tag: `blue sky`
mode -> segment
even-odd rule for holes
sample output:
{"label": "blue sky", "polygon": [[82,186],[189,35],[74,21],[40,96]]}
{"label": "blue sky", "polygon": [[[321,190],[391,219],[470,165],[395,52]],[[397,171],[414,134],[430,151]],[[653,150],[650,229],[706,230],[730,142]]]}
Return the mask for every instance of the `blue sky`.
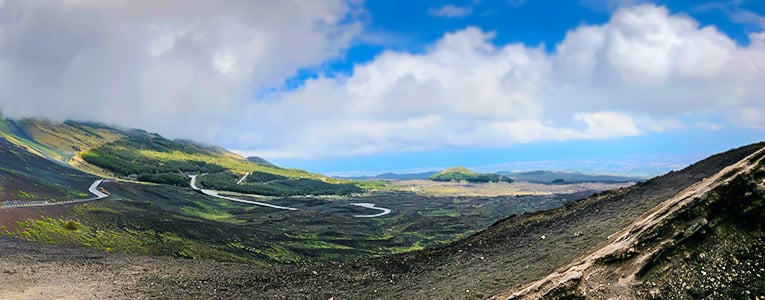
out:
{"label": "blue sky", "polygon": [[131,0],[34,1],[0,0],[0,110],[5,116],[98,121],[222,146],[244,155],[259,155],[283,166],[336,175],[433,170],[460,165],[483,171],[550,169],[651,176],[677,169],[708,155],[763,139],[765,127],[765,2],[750,0],[712,1],[547,0],[453,1],[316,0],[308,1],[236,0],[153,1],[137,5]]}
{"label": "blue sky", "polygon": [[[407,1],[403,4],[398,1],[372,0],[365,3],[368,15],[368,40],[363,39],[347,50],[344,58],[331,64],[321,71],[330,72],[349,72],[353,65],[369,61],[386,49],[402,50],[415,53],[420,52],[431,43],[441,38],[445,32],[460,30],[468,26],[474,26],[499,33],[493,42],[498,45],[510,43],[521,43],[532,46],[543,44],[549,50],[562,40],[566,32],[581,24],[599,24],[607,22],[613,11],[619,7],[619,1],[580,0],[576,1],[534,0],[514,1]],[[641,1],[665,6],[673,12],[689,15],[703,25],[715,26],[743,45],[749,44],[748,33],[761,31],[764,20],[746,22],[737,20],[732,15],[733,11],[744,10],[761,14],[765,11],[765,4],[761,1]],[[432,14],[433,9],[441,8],[449,5],[471,9],[471,13],[461,17],[439,17]],[[299,77],[314,75],[308,72]],[[620,1],[626,4],[633,3],[629,1]]]}
{"label": "blue sky", "polygon": [[484,148],[444,149],[429,151],[401,152],[334,158],[300,159],[278,159],[272,160],[282,166],[301,168],[337,176],[375,175],[387,172],[412,173],[439,170],[454,166],[469,166],[479,172],[550,170],[580,172],[602,174],[615,174],[651,177],[665,173],[671,170],[679,170],[697,161],[716,153],[763,140],[762,130],[751,130],[724,129],[710,133],[698,130],[693,130],[593,141],[543,142],[523,144],[505,148]]}
{"label": "blue sky", "polygon": [[[592,141],[537,142],[498,148],[450,148],[427,151],[397,152],[336,158],[294,159],[286,158],[273,160],[282,165],[337,175],[376,174],[389,171],[412,172],[435,170],[457,165],[469,166],[484,171],[555,169],[562,170],[652,176],[683,167],[709,155],[746,144],[763,140],[763,130],[728,128],[713,131],[690,129],[636,136]],[[343,58],[324,66],[317,71],[329,73],[350,73],[355,64],[365,63],[372,60],[383,51],[391,49],[413,53],[419,53],[447,32],[459,30],[468,26],[475,26],[498,33],[493,44],[520,43],[531,46],[542,45],[549,53],[564,37],[566,32],[582,24],[601,24],[608,21],[612,13],[622,5],[617,1],[554,1],[550,0],[506,1],[409,1],[403,6],[401,2],[373,0],[365,3],[368,14],[368,30],[371,37],[358,42],[348,49]],[[734,14],[744,11],[760,14],[765,13],[765,1],[644,1],[668,7],[671,12],[690,16],[704,26],[714,26],[742,45],[749,45],[749,33],[761,31],[765,25],[765,18],[758,20],[739,20]],[[466,9],[470,12],[463,16],[443,17],[433,15],[434,10],[450,5]],[[316,69],[290,79],[292,85],[303,83],[304,77],[316,76]]]}

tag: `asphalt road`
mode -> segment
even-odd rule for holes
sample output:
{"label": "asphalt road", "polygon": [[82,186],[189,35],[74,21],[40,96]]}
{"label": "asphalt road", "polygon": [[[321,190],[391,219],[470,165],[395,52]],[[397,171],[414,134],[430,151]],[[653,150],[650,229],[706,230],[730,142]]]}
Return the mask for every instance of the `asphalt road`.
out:
{"label": "asphalt road", "polygon": [[371,203],[353,203],[350,205],[353,205],[382,211],[381,213],[369,215],[354,215],[354,217],[361,218],[371,218],[378,217],[389,214],[392,211],[389,209],[380,207],[376,207],[375,204]]}
{"label": "asphalt road", "polygon": [[251,204],[256,205],[278,209],[287,210],[297,210],[297,208],[286,207],[282,206],[274,205],[266,203],[252,201],[239,199],[220,195],[218,191],[203,189],[196,187],[196,179],[197,175],[189,175],[190,179],[190,185],[193,189],[201,192],[206,195],[218,198],[236,202]]}
{"label": "asphalt road", "polygon": [[40,201],[31,202],[27,203],[13,204],[3,204],[0,208],[19,207],[30,207],[47,206],[77,203],[99,200],[109,197],[109,195],[98,190],[98,186],[103,182],[103,179],[98,179],[93,182],[89,188],[88,191],[95,196],[90,198],[84,199],[65,201],[56,202]]}

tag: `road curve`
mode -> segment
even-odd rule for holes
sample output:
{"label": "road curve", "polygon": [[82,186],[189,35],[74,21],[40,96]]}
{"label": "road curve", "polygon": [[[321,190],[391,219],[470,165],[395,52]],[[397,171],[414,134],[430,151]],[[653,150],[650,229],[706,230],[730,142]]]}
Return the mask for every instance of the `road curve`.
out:
{"label": "road curve", "polygon": [[236,202],[251,204],[256,205],[278,209],[295,211],[299,209],[294,208],[275,205],[259,202],[244,200],[225,196],[219,195],[218,191],[203,189],[196,186],[196,179],[197,175],[189,175],[190,179],[190,185],[192,189],[199,191],[206,195],[218,198]]}
{"label": "road curve", "polygon": [[99,190],[98,191],[98,186],[103,182],[103,178],[98,180],[94,181],[89,188],[89,192],[95,195],[96,197],[90,199],[92,200],[96,200],[103,199],[109,197],[109,195]]}
{"label": "road curve", "polygon": [[98,179],[93,182],[89,188],[88,191],[96,197],[89,198],[85,199],[73,200],[57,202],[39,201],[27,204],[22,203],[14,205],[3,204],[0,208],[19,207],[30,207],[49,206],[66,204],[87,202],[91,201],[100,200],[109,197],[109,195],[98,190],[98,186],[103,182],[103,179]]}
{"label": "road curve", "polygon": [[351,205],[363,207],[371,209],[379,210],[383,211],[381,213],[370,215],[354,215],[354,217],[359,218],[371,218],[378,217],[389,214],[392,211],[389,209],[380,207],[376,207],[375,204],[371,203],[352,203]]}

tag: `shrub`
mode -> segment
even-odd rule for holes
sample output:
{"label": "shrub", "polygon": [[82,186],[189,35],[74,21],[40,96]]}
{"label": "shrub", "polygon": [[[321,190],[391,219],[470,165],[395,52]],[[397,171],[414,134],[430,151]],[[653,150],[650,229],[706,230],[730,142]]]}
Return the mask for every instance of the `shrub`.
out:
{"label": "shrub", "polygon": [[75,221],[71,220],[69,221],[68,221],[64,224],[64,228],[68,229],[69,230],[78,230],[79,228],[79,223]]}

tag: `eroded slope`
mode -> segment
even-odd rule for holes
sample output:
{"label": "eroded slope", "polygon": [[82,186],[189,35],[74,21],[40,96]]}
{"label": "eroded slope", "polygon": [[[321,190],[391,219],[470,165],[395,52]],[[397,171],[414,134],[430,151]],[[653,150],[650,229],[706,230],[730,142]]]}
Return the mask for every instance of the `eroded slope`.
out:
{"label": "eroded slope", "polygon": [[[670,199],[664,201],[613,236],[606,245],[576,260],[566,267],[530,284],[519,290],[498,295],[496,299],[535,299],[606,298],[683,297],[748,297],[751,290],[757,293],[765,292],[765,271],[761,269],[765,256],[761,251],[763,243],[763,202],[765,197],[763,159],[765,155],[764,147],[740,161],[725,168],[716,174],[690,186]],[[730,236],[739,236],[739,242],[730,241]],[[708,239],[710,245],[698,244],[703,239]],[[682,268],[673,268],[675,260]],[[696,244],[688,240],[692,238],[696,239]],[[705,260],[708,254],[711,260]]]}

